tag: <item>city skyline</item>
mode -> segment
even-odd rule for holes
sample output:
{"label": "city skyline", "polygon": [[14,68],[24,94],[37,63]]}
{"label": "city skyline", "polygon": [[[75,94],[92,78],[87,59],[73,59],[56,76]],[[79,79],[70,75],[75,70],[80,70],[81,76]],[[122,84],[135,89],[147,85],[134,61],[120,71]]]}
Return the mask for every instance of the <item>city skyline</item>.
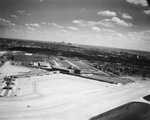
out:
{"label": "city skyline", "polygon": [[23,39],[30,39],[34,40],[49,41],[62,42],[60,41],[75,43],[80,44],[100,46],[113,47],[139,50],[150,51],[150,9],[147,4],[146,0],[99,0],[45,0],[0,0],[0,37],[14,38]]}

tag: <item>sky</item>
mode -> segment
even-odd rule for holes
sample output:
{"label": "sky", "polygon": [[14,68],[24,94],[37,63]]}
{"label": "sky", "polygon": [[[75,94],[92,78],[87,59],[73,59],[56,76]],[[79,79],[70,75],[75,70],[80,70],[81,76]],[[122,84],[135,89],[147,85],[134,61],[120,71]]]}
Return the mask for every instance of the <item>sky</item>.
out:
{"label": "sky", "polygon": [[0,37],[23,39],[32,40],[36,40],[57,42],[61,42],[81,44],[99,46],[113,47],[131,49],[139,50],[150,51],[150,8],[145,0],[0,0]]}

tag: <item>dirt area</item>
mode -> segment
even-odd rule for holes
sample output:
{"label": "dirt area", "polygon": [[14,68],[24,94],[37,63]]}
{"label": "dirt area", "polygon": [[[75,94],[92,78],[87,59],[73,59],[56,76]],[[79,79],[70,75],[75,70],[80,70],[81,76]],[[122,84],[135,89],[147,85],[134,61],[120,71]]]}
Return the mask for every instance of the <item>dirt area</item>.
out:
{"label": "dirt area", "polygon": [[25,67],[17,66],[10,65],[10,61],[9,61],[5,62],[5,63],[0,69],[0,74],[1,72],[0,77],[0,79],[6,76],[16,75],[23,74],[21,73],[32,71],[30,69]]}
{"label": "dirt area", "polygon": [[7,51],[0,51],[0,57],[7,53]]}

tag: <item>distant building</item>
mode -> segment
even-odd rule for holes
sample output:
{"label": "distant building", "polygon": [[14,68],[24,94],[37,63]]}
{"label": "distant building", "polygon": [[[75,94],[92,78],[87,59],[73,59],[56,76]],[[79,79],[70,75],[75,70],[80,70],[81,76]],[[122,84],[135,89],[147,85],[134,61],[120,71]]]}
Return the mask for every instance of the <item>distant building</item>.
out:
{"label": "distant building", "polygon": [[30,53],[25,53],[25,55],[29,55],[30,56],[34,54]]}
{"label": "distant building", "polygon": [[6,86],[2,89],[8,89],[8,90],[12,89],[12,87]]}
{"label": "distant building", "polygon": [[81,70],[80,69],[76,69],[75,68],[74,73],[79,74],[81,73]]}
{"label": "distant building", "polygon": [[69,73],[70,71],[70,70],[62,67],[58,67],[54,66],[53,67],[52,66],[53,70],[59,70],[61,74],[62,73]]}
{"label": "distant building", "polygon": [[45,62],[38,62],[38,66],[43,69],[47,70],[51,70],[52,68],[49,63]]}

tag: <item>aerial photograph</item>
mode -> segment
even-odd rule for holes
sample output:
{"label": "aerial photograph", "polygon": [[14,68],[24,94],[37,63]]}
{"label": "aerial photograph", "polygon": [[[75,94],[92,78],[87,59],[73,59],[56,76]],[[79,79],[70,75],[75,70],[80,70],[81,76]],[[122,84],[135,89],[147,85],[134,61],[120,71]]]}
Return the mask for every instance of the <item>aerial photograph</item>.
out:
{"label": "aerial photograph", "polygon": [[150,4],[149,0],[0,0],[0,120],[150,120]]}

